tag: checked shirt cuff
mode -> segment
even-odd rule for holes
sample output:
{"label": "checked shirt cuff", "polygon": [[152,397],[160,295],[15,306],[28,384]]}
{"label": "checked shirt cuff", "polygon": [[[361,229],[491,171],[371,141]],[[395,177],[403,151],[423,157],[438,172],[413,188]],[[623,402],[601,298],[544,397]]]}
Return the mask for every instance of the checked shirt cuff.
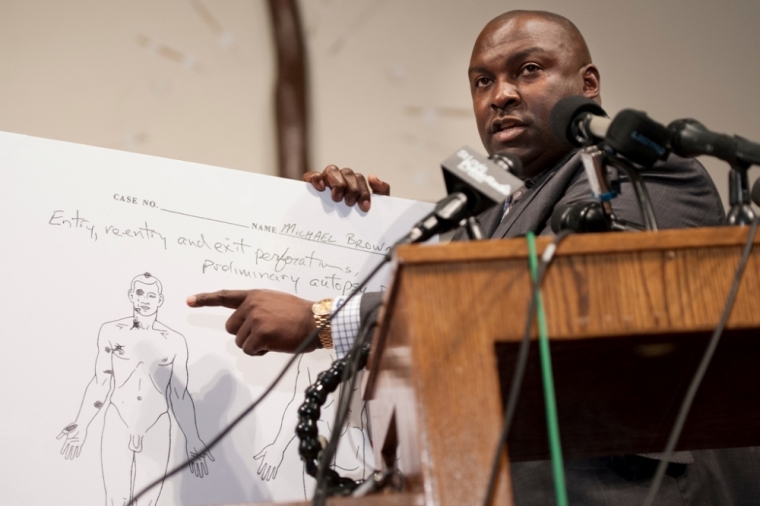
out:
{"label": "checked shirt cuff", "polygon": [[335,298],[332,305],[331,314],[334,315],[331,324],[331,331],[337,359],[341,359],[349,352],[357,337],[360,325],[360,319],[361,293],[346,303],[344,307],[336,314],[338,307],[342,305],[347,297],[341,296]]}

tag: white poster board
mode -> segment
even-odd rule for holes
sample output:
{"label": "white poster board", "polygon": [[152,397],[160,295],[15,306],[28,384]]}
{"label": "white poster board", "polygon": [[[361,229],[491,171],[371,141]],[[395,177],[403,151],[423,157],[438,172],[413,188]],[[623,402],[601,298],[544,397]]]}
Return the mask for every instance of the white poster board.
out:
{"label": "white poster board", "polygon": [[[3,485],[0,498],[4,504],[33,505],[69,504],[104,505],[106,485],[114,498],[129,493],[131,481],[150,481],[146,470],[173,466],[186,458],[186,432],[192,433],[193,414],[200,440],[207,442],[264,390],[290,356],[271,353],[263,357],[245,357],[223,328],[231,311],[223,308],[191,309],[184,302],[189,294],[222,289],[264,288],[288,292],[311,301],[348,292],[414,222],[431,210],[431,205],[401,199],[374,197],[369,214],[331,201],[328,192],[318,193],[305,183],[159,158],[0,132],[0,232],[3,236],[1,314],[4,322],[0,347],[2,357],[0,439],[6,457],[0,463]],[[303,389],[331,364],[332,355],[326,349],[305,356],[268,399],[211,453],[215,460],[206,459],[208,474],[198,478],[188,470],[164,483],[158,505],[200,505],[269,500],[303,500],[315,482],[304,475],[292,432]],[[374,469],[366,429],[366,415],[360,402],[353,411],[336,463],[339,473],[359,479]],[[145,346],[131,336],[157,339],[130,328],[137,312],[154,312],[156,321],[151,330],[163,339],[161,346]],[[85,387],[105,377],[108,397],[84,404]],[[84,440],[79,452],[60,453],[69,436],[77,431]],[[320,433],[328,436],[333,413],[329,407],[323,411]],[[173,397],[170,393],[187,372],[186,397]],[[369,291],[383,290],[387,281],[387,271],[369,283]],[[96,415],[71,429],[80,407]],[[154,292],[154,302],[136,302],[138,291]],[[182,363],[184,342],[187,355],[186,368]]]}

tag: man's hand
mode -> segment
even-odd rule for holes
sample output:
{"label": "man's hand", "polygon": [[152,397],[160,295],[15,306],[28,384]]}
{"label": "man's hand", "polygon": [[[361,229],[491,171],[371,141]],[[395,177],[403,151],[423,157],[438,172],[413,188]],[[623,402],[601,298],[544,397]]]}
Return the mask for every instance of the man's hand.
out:
{"label": "man's hand", "polygon": [[[222,290],[214,293],[205,293],[192,296],[187,299],[187,304],[191,307],[221,306],[236,310],[226,322],[226,331],[236,336],[236,345],[249,355],[259,356],[271,351],[292,353],[305,338],[317,327],[311,309],[313,303],[288,294],[267,290]],[[316,340],[304,351],[313,351],[316,347]]]}
{"label": "man's hand", "polygon": [[80,455],[82,446],[84,444],[86,437],[86,428],[83,434],[77,423],[72,423],[65,427],[56,438],[57,439],[65,438],[60,454],[61,453],[65,459],[72,460]]}
{"label": "man's hand", "polygon": [[367,181],[362,174],[355,172],[349,168],[340,169],[334,165],[329,165],[321,172],[308,172],[303,176],[303,180],[310,183],[319,191],[323,191],[327,188],[331,189],[332,200],[336,202],[345,201],[346,205],[352,206],[358,203],[360,209],[365,212],[369,211],[371,204],[370,188],[373,194],[384,195],[390,195],[390,185],[371,174]]}

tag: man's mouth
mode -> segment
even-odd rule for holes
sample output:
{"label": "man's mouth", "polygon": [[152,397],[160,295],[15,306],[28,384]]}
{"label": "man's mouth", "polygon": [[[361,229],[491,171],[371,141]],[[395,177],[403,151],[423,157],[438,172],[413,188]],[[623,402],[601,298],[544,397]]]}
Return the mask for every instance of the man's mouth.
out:
{"label": "man's mouth", "polygon": [[516,119],[510,118],[505,118],[501,119],[493,120],[491,127],[492,135],[493,140],[502,143],[511,141],[521,135],[526,129],[526,125],[522,122]]}

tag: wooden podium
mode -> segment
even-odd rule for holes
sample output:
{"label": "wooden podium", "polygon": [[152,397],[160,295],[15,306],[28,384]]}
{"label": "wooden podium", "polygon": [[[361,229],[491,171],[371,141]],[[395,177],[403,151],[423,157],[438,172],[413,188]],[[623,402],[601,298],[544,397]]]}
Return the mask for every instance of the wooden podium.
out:
{"label": "wooden podium", "polygon": [[[624,233],[572,236],[563,241],[542,286],[552,354],[562,445],[565,459],[662,451],[677,410],[708,339],[721,315],[749,227],[726,227],[643,233]],[[376,462],[393,463],[399,456],[408,479],[406,495],[374,497],[378,504],[474,505],[482,502],[493,452],[502,425],[504,393],[508,391],[519,341],[522,337],[530,291],[526,239],[405,247],[398,249],[395,274],[374,341],[365,396],[370,399]],[[684,427],[678,450],[760,445],[760,249],[754,248],[728,326]],[[507,461],[548,459],[547,434],[537,347],[534,342],[494,504],[513,504]],[[538,239],[539,255],[551,239]]]}

